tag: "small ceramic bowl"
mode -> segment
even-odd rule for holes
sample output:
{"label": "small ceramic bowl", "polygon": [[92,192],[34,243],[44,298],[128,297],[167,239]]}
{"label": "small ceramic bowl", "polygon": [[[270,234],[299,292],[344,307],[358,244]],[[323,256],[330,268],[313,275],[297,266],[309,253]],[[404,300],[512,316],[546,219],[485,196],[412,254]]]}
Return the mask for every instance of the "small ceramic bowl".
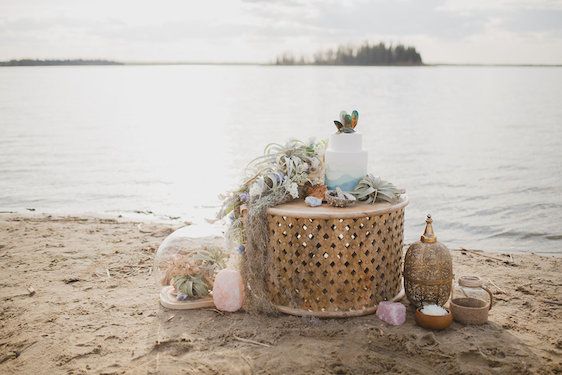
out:
{"label": "small ceramic bowl", "polygon": [[423,308],[417,308],[415,314],[415,320],[418,325],[424,328],[429,329],[436,330],[440,330],[448,328],[451,324],[453,320],[453,317],[450,310],[446,309],[449,314],[441,316],[427,315],[419,311]]}

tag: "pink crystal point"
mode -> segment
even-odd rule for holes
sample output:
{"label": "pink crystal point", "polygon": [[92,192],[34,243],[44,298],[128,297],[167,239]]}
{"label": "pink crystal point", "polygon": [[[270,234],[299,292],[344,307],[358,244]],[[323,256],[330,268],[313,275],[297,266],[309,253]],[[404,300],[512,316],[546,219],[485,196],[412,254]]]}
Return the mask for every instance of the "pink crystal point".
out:
{"label": "pink crystal point", "polygon": [[383,321],[389,324],[394,325],[401,325],[405,322],[406,318],[406,308],[402,303],[396,302],[383,301],[379,303],[376,313],[377,317]]}
{"label": "pink crystal point", "polygon": [[231,269],[224,269],[219,271],[215,278],[213,288],[213,301],[217,309],[222,310],[220,311],[234,312],[238,310],[242,307],[244,296],[244,289],[242,277],[239,271]]}

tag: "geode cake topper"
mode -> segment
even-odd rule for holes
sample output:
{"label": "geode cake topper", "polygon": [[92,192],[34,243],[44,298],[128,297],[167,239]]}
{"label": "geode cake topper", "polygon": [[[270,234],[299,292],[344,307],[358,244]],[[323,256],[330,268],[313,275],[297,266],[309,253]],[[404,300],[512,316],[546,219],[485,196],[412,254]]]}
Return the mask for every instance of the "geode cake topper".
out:
{"label": "geode cake topper", "polygon": [[357,125],[359,115],[357,110],[353,110],[351,116],[345,111],[340,111],[340,121],[335,120],[334,122],[337,128],[339,133],[354,133]]}

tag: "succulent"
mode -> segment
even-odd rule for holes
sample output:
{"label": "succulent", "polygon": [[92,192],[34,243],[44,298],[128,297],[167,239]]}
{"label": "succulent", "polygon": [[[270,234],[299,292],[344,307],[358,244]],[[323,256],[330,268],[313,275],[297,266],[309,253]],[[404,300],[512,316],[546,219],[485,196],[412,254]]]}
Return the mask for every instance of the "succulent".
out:
{"label": "succulent", "polygon": [[382,201],[390,202],[392,203],[397,201],[404,192],[404,190],[398,188],[391,183],[383,180],[378,176],[374,176],[369,174],[359,181],[352,193],[359,201],[365,201],[372,204]]}
{"label": "succulent", "polygon": [[357,125],[359,115],[357,110],[354,110],[350,116],[346,111],[340,111],[340,121],[335,120],[334,122],[339,132],[344,133],[351,133],[355,132],[355,128]]}

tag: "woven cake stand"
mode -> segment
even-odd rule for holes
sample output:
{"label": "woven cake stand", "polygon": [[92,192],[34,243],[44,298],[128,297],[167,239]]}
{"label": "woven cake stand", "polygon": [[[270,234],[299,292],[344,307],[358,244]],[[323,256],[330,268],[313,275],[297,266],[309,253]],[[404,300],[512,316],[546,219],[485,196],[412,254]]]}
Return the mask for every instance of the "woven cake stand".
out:
{"label": "woven cake stand", "polygon": [[336,208],[326,205],[313,208],[306,206],[302,200],[295,201],[268,209],[269,242],[266,268],[269,297],[281,312],[302,316],[333,317],[349,317],[374,313],[379,301],[400,299],[403,294],[402,279],[402,258],[404,210],[409,201],[405,197],[398,203],[357,204],[346,208]]}

